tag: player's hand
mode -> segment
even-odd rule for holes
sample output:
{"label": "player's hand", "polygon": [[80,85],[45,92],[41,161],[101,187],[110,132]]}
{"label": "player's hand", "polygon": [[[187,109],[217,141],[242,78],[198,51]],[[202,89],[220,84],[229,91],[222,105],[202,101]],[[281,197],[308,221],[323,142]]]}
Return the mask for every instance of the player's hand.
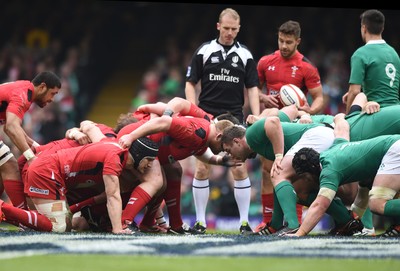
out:
{"label": "player's hand", "polygon": [[342,97],[342,103],[346,105],[347,104],[348,92],[346,92]]}
{"label": "player's hand", "polygon": [[285,233],[280,236],[285,237],[298,237],[296,238],[301,237],[295,233]]}
{"label": "player's hand", "polygon": [[232,167],[239,166],[243,164],[243,161],[239,160],[236,159],[229,155],[224,155],[222,158],[221,166]]}
{"label": "player's hand", "polygon": [[275,158],[274,162],[271,169],[271,177],[274,177],[275,175],[279,175],[281,170],[283,170],[282,165],[281,167],[281,162],[283,158],[284,157],[278,157],[280,158]]}
{"label": "player's hand", "polygon": [[368,114],[372,114],[380,111],[380,104],[377,104],[379,103],[372,101],[370,101],[366,103],[364,107],[364,111]]}
{"label": "player's hand", "polygon": [[305,104],[303,106],[299,107],[298,106],[298,110],[304,111],[307,112],[311,112],[311,108],[307,100],[305,98],[304,100]]}
{"label": "player's hand", "polygon": [[281,105],[280,101],[279,94],[273,95],[268,95],[262,94],[262,97],[260,101],[261,102],[266,106],[264,107],[271,108],[279,108]]}
{"label": "player's hand", "polygon": [[85,145],[91,143],[91,139],[85,134],[81,132],[79,132],[74,135],[74,139],[81,145]]}
{"label": "player's hand", "polygon": [[298,122],[299,123],[305,124],[312,123],[313,123],[313,121],[310,115],[309,114],[305,114],[301,116]]}
{"label": "player's hand", "polygon": [[123,148],[130,148],[130,147],[132,143],[132,141],[129,134],[125,135],[123,135],[119,140],[119,145]]}
{"label": "player's hand", "polygon": [[251,125],[255,122],[260,119],[260,117],[255,115],[250,114],[250,116],[249,114],[246,120],[246,124],[250,126]]}
{"label": "player's hand", "polygon": [[135,232],[128,228],[123,229],[118,231],[114,231],[113,229],[113,233],[115,234],[119,234],[130,235],[135,233]]}

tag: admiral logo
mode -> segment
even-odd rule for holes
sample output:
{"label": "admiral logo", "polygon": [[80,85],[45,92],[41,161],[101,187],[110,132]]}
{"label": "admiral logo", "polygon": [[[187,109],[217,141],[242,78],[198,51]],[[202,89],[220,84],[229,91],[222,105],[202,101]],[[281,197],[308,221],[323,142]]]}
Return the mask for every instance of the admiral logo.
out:
{"label": "admiral logo", "polygon": [[270,70],[274,71],[275,70],[275,66],[268,66],[268,70]]}
{"label": "admiral logo", "polygon": [[33,193],[45,195],[49,195],[49,190],[45,189],[42,189],[30,186],[29,191]]}

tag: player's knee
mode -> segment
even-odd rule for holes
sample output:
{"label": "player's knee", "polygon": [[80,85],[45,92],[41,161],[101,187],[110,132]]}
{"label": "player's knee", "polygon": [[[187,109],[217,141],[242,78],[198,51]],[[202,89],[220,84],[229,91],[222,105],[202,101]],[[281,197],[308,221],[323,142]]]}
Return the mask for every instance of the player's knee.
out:
{"label": "player's knee", "polygon": [[397,192],[397,191],[387,187],[377,186],[373,186],[371,190],[369,192],[369,198],[370,200],[379,199],[389,200],[393,199]]}
{"label": "player's knee", "polygon": [[[15,165],[17,166],[17,164],[16,160],[9,147],[2,141],[0,141],[0,166],[2,166],[7,162],[12,163],[14,160]],[[19,169],[18,168],[18,167],[15,168]],[[13,158],[15,159],[12,159]]]}
{"label": "player's knee", "polygon": [[396,191],[390,188],[385,187],[381,187],[373,186],[369,193],[369,205],[371,212],[382,215],[384,212],[384,208],[387,201],[393,199],[396,194]]}
{"label": "player's knee", "polygon": [[195,173],[194,175],[196,179],[208,179],[210,174],[210,167],[208,165],[199,163],[196,166]]}
{"label": "player's knee", "polygon": [[[385,205],[386,201],[380,200],[374,199],[376,200],[370,200],[369,205],[370,210],[373,214],[382,215],[383,213],[384,207],[384,203]],[[358,215],[359,215],[356,211],[354,212]]]}
{"label": "player's knee", "polygon": [[52,232],[67,232],[71,231],[72,224],[71,219],[71,214],[67,205],[65,201],[60,200],[52,201],[46,200],[42,203],[41,200],[34,200],[35,206],[38,212],[44,215],[51,221],[52,225]]}
{"label": "player's knee", "polygon": [[233,177],[235,180],[242,180],[248,178],[248,174],[247,167],[245,163],[242,164],[242,165],[235,167],[234,167],[231,168]]}
{"label": "player's knee", "polygon": [[51,220],[52,220],[52,232],[61,233],[68,231],[70,231],[67,226],[67,217],[64,213],[60,212],[54,212],[54,213]]}

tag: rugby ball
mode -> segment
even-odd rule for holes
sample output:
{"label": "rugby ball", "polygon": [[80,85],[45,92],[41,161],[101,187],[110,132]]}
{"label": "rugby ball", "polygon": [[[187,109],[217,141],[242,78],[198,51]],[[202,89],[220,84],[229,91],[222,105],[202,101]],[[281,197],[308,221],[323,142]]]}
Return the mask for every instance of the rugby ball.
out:
{"label": "rugby ball", "polygon": [[280,99],[283,105],[287,106],[293,104],[294,104],[298,107],[304,106],[306,99],[306,98],[304,94],[301,89],[296,86],[292,84],[286,84],[281,87],[280,92]]}

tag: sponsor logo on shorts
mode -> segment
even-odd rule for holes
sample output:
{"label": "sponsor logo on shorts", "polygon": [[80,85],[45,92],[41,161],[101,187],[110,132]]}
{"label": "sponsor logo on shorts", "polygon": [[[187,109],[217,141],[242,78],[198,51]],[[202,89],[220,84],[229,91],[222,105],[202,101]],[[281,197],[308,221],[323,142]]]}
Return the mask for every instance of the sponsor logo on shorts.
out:
{"label": "sponsor logo on shorts", "polygon": [[30,185],[29,191],[32,193],[47,195],[49,195],[49,190],[45,189],[38,188],[31,186]]}

